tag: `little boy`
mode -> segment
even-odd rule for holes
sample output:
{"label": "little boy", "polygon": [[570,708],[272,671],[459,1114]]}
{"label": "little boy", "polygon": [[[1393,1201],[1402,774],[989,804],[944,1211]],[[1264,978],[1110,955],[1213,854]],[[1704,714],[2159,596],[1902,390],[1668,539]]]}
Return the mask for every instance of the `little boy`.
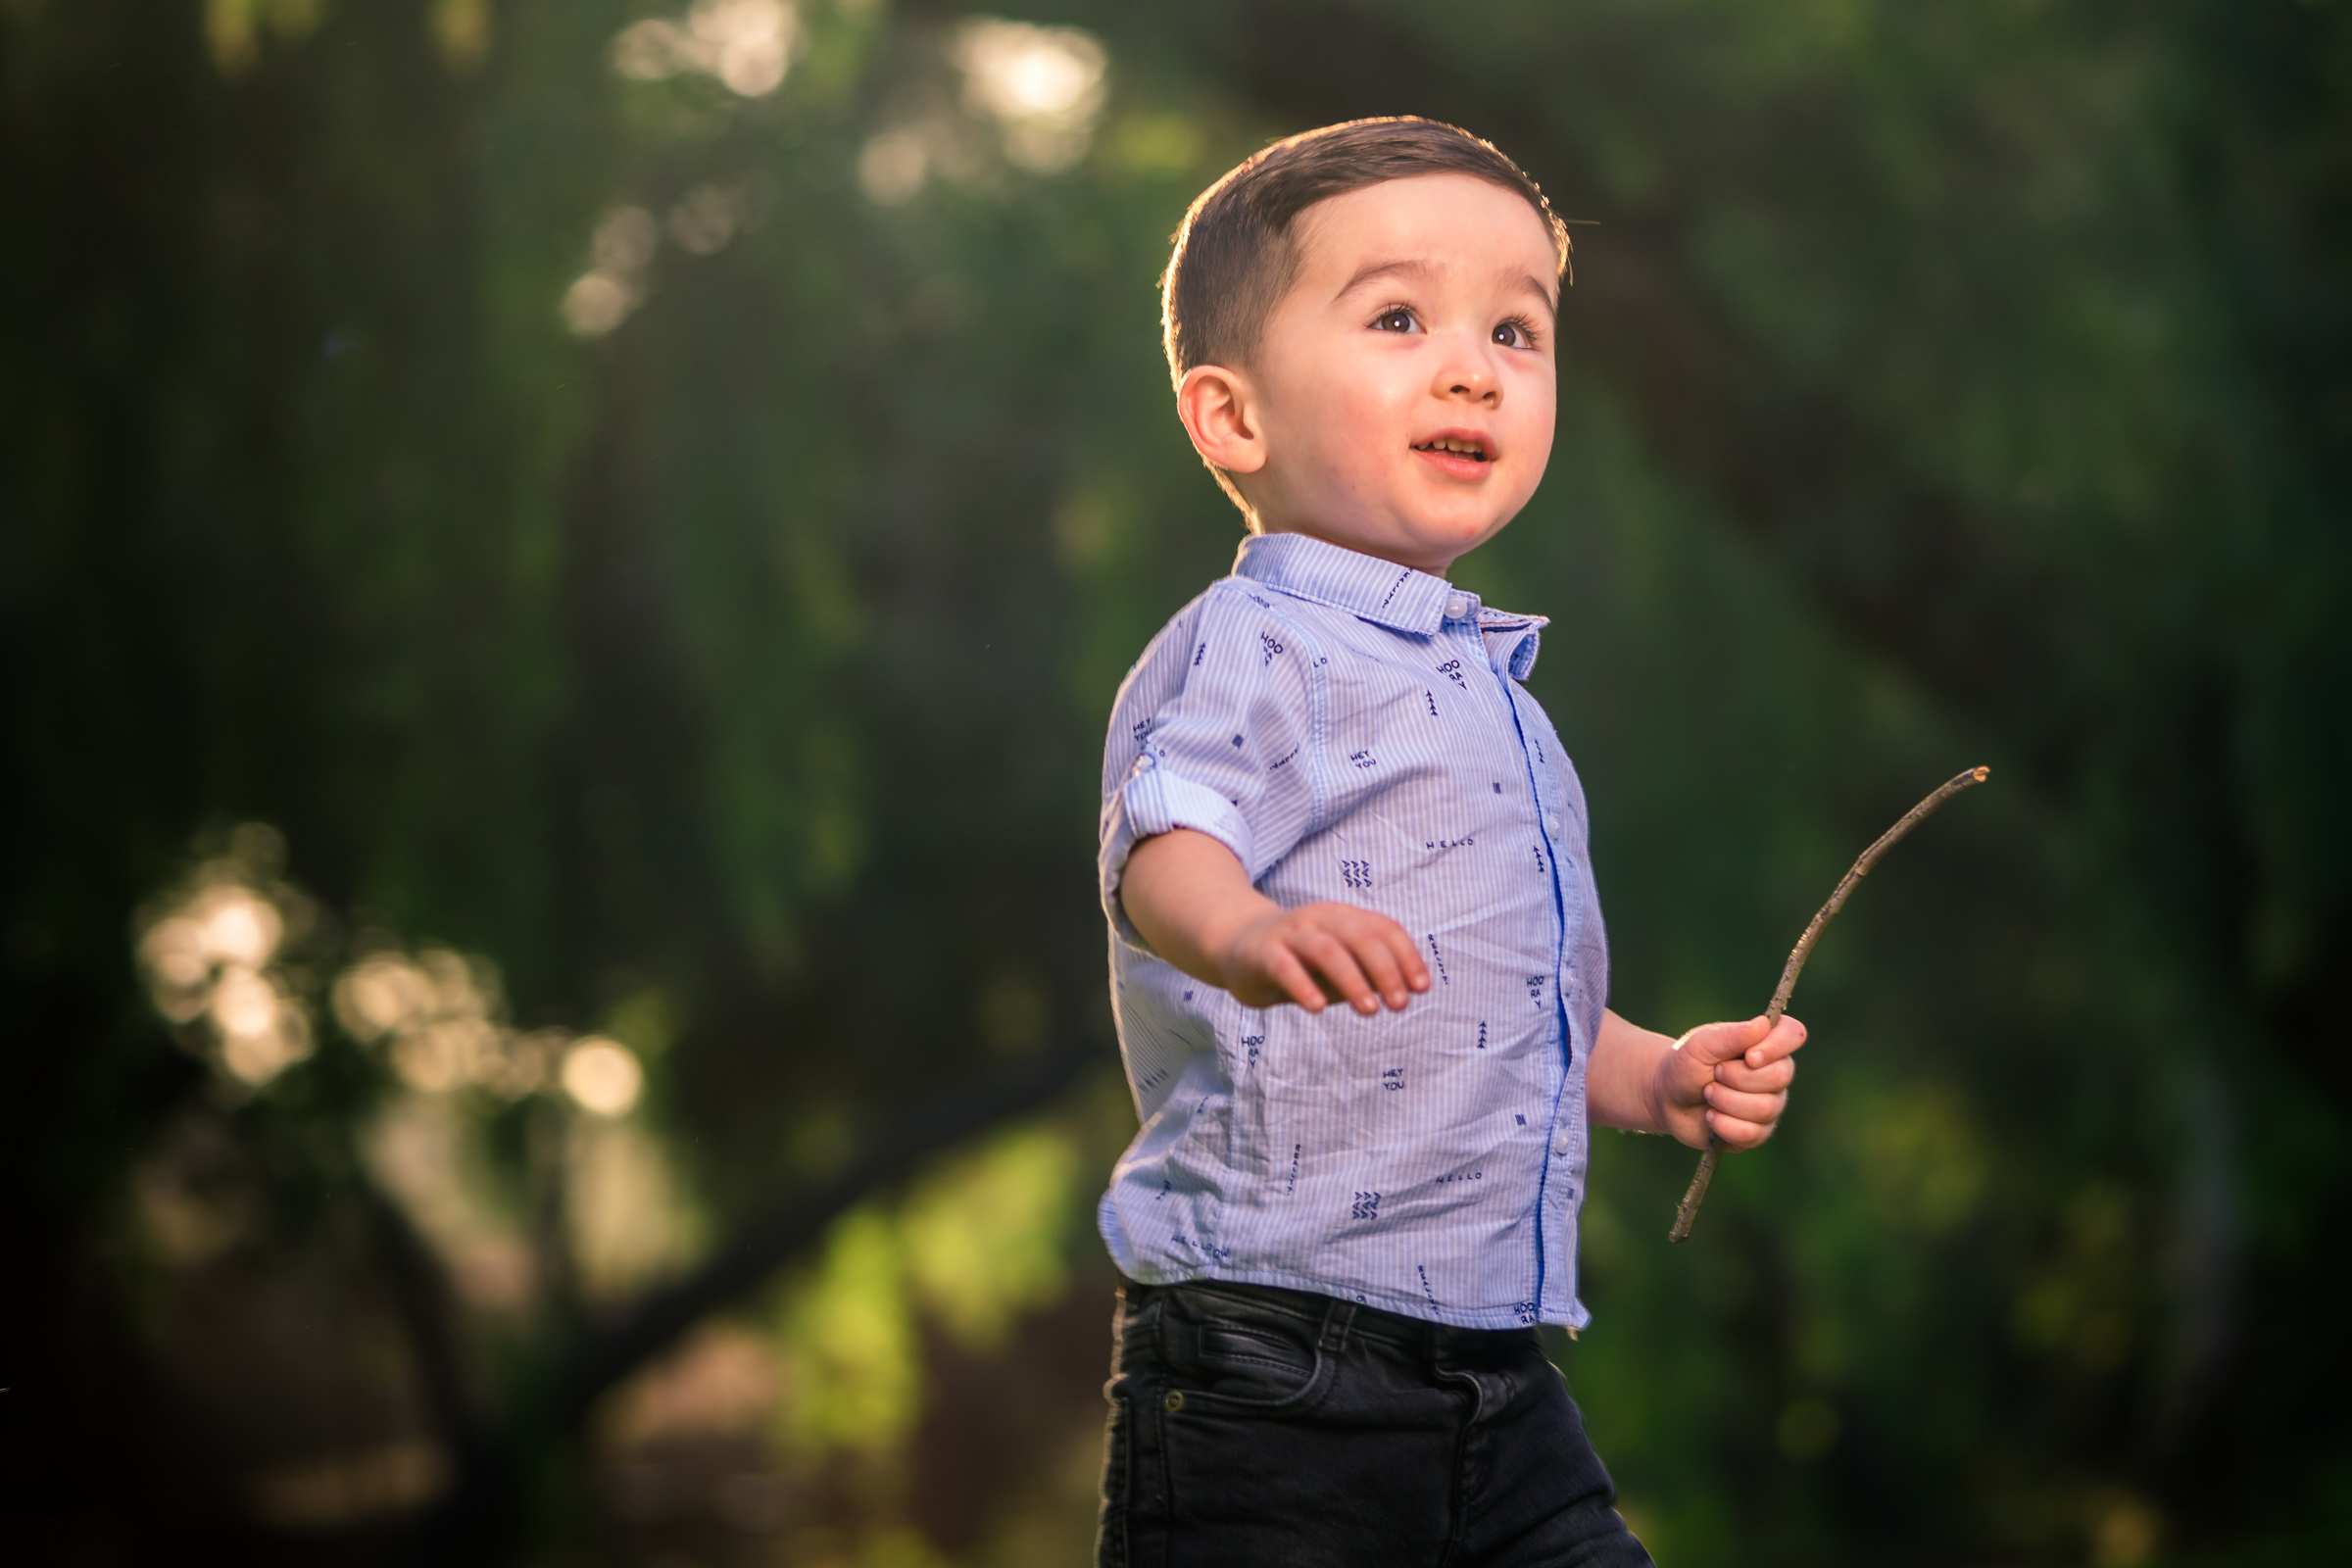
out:
{"label": "little boy", "polygon": [[1533,1325],[1586,1323],[1574,1276],[1590,1120],[1744,1150],[1765,1140],[1781,1112],[1804,1031],[1795,1021],[1710,1024],[1671,1041],[1605,1010],[1606,957],[1580,783],[1544,712],[1523,689],[1544,620],[1487,609],[1444,573],[1512,519],[1542,479],[1554,429],[1554,316],[1568,239],[1536,185],[1500,152],[1452,126],[1409,119],[1348,122],[1277,143],[1219,179],[1190,209],[1164,281],[1165,341],[1187,434],[1250,525],[1233,572],[1188,606],[1152,644],[1119,692],[1106,753],[1100,861],[1122,1052],[1143,1124],[1101,1204],[1101,1230],[1123,1274],[1099,1553],[1103,1565],[1647,1564]]}

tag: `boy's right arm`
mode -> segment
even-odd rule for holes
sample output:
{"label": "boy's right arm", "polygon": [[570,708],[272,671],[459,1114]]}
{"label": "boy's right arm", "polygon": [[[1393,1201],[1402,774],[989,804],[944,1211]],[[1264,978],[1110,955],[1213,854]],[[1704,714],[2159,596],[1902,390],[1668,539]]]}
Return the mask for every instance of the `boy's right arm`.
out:
{"label": "boy's right arm", "polygon": [[1430,977],[1411,938],[1394,919],[1348,905],[1328,901],[1286,909],[1254,889],[1235,853],[1209,834],[1181,827],[1141,841],[1132,851],[1118,884],[1118,897],[1129,921],[1161,957],[1191,976],[1233,993],[1246,1005],[1261,1007],[1292,1001],[1314,1013],[1330,1001],[1345,1000],[1363,1015],[1405,1007],[1410,994],[1429,990]]}

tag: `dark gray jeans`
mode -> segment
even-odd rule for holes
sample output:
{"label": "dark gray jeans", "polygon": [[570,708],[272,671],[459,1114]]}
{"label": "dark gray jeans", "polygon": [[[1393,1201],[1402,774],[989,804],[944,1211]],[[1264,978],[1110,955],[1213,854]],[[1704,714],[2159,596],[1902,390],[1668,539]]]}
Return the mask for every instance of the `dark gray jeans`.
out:
{"label": "dark gray jeans", "polygon": [[1128,1283],[1119,1295],[1098,1559],[1102,1568],[1635,1568],[1652,1561],[1613,1509],[1614,1489],[1585,1435],[1580,1414],[1533,1330],[1456,1330],[1308,1293],[1220,1283],[1151,1287]]}

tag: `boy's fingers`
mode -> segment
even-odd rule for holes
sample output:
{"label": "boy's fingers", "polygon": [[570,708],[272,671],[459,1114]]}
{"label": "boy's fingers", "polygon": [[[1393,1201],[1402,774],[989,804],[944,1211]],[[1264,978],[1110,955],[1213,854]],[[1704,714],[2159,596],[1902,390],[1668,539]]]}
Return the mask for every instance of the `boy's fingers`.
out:
{"label": "boy's fingers", "polygon": [[1749,1067],[1761,1067],[1789,1056],[1805,1042],[1807,1032],[1801,1022],[1785,1015],[1763,1039],[1747,1047],[1741,1055]]}
{"label": "boy's fingers", "polygon": [[1792,1081],[1796,1069],[1793,1061],[1784,1055],[1761,1067],[1750,1066],[1744,1058],[1735,1058],[1717,1065],[1713,1081],[1739,1091],[1756,1093],[1784,1093]]}
{"label": "boy's fingers", "polygon": [[1712,1135],[1726,1147],[1736,1151],[1755,1148],[1770,1137],[1773,1130],[1772,1124],[1760,1124],[1710,1110],[1704,1119]]}
{"label": "boy's fingers", "polygon": [[1738,1059],[1754,1044],[1768,1038],[1760,1016],[1744,1022],[1725,1022],[1701,1026],[1689,1032],[1678,1045],[1679,1050],[1710,1067],[1721,1062]]}
{"label": "boy's fingers", "polygon": [[1396,954],[1405,980],[1414,992],[1430,990],[1431,980],[1428,968],[1413,938],[1403,928],[1393,921],[1388,921],[1382,934],[1389,948]]}
{"label": "boy's fingers", "polygon": [[1405,1005],[1408,994],[1402,970],[1391,946],[1381,939],[1382,934],[1376,931],[1357,935],[1346,945],[1372,985],[1390,1007],[1400,1009]]}
{"label": "boy's fingers", "polygon": [[1266,967],[1268,976],[1296,1003],[1310,1012],[1320,1011],[1327,1004],[1322,988],[1298,959],[1287,950],[1277,947],[1269,958]]}
{"label": "boy's fingers", "polygon": [[1785,1109],[1787,1097],[1782,1094],[1757,1094],[1736,1091],[1719,1084],[1708,1085],[1703,1097],[1708,1107],[1721,1114],[1740,1121],[1767,1125],[1777,1120]]}
{"label": "boy's fingers", "polygon": [[1360,1013],[1371,1014],[1379,1009],[1379,999],[1346,945],[1328,932],[1309,930],[1300,933],[1297,941],[1298,954],[1324,981],[1326,988],[1348,1001]]}

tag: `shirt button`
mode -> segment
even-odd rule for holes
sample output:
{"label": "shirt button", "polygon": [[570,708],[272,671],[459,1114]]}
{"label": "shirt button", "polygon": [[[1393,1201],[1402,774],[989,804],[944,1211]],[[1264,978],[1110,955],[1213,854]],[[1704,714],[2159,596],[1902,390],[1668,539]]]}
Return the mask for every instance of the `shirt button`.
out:
{"label": "shirt button", "polygon": [[1564,1133],[1554,1142],[1554,1152],[1561,1157],[1567,1157],[1572,1153],[1573,1146],[1569,1137]]}
{"label": "shirt button", "polygon": [[1449,619],[1461,619],[1468,614],[1468,598],[1459,593],[1447,596],[1444,609],[1446,617]]}
{"label": "shirt button", "polygon": [[1555,838],[1559,836],[1561,829],[1561,821],[1557,813],[1546,813],[1543,819],[1544,828],[1547,834]]}

